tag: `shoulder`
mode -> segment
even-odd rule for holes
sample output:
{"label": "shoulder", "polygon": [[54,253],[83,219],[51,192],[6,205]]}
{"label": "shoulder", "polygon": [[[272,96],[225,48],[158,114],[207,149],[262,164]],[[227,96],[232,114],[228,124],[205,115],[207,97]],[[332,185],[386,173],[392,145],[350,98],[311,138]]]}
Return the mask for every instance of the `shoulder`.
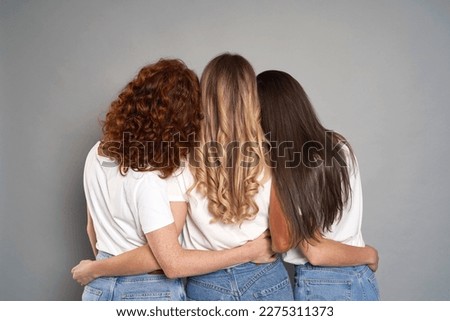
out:
{"label": "shoulder", "polygon": [[193,174],[188,164],[186,166],[178,168],[171,176],[170,178],[179,182],[185,183],[187,184],[191,184],[194,180]]}
{"label": "shoulder", "polygon": [[92,147],[91,148],[88,153],[87,156],[87,158],[91,158],[96,156],[97,154],[98,156],[98,148],[100,144],[100,141],[96,141],[98,142]]}
{"label": "shoulder", "polygon": [[142,184],[143,185],[147,186],[160,187],[164,187],[168,184],[167,183],[166,179],[160,177],[160,172],[158,171],[135,171],[129,168],[129,172],[127,174],[131,179]]}
{"label": "shoulder", "polygon": [[339,143],[340,145],[339,154],[345,157],[345,165],[347,166],[349,174],[354,175],[356,175],[359,171],[358,165],[358,161],[355,154],[353,149],[349,142],[344,139],[342,139]]}
{"label": "shoulder", "polygon": [[86,175],[86,171],[92,170],[98,167],[95,164],[99,162],[98,156],[99,157],[97,152],[100,142],[97,142],[89,151],[86,156],[84,170]]}
{"label": "shoulder", "polygon": [[90,150],[86,158],[86,165],[91,164],[95,166],[94,164],[98,164],[103,168],[115,168],[117,167],[117,163],[112,159],[106,156],[102,156],[100,153],[99,147],[101,143],[99,140]]}
{"label": "shoulder", "polygon": [[194,181],[192,174],[188,166],[182,167],[178,169],[170,176],[167,179],[166,178],[169,190],[169,193],[173,199],[181,200],[186,198],[186,194],[189,188],[190,188]]}

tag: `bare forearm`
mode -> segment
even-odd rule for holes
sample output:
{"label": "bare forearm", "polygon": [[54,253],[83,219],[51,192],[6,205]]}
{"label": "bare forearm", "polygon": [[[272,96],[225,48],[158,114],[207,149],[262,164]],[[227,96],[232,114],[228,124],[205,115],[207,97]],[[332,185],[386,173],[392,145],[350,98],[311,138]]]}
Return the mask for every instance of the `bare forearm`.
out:
{"label": "bare forearm", "polygon": [[[133,275],[147,273],[160,269],[159,263],[156,260],[148,244],[147,244],[140,247],[110,258],[92,263],[91,270],[95,278],[103,276],[118,276]],[[177,202],[171,203],[171,207],[175,220],[177,235],[181,233],[187,211],[187,206],[185,202]]]}
{"label": "bare forearm", "polygon": [[[154,254],[161,267],[169,278],[175,278],[203,274],[222,269],[226,267],[251,261],[255,253],[255,243],[250,242],[245,245],[233,249],[218,251],[185,250],[181,247],[176,238],[176,230],[174,224],[151,233],[146,234],[149,245],[150,244]],[[266,245],[270,246],[269,241]]]}
{"label": "bare forearm", "polygon": [[352,246],[331,240],[325,239],[320,239],[319,242],[312,241],[310,245],[304,242],[300,245],[300,248],[311,264],[315,265],[330,266],[350,266],[368,264],[374,264],[377,259],[377,254],[375,249],[367,247],[360,247]]}
{"label": "bare forearm", "polygon": [[121,276],[148,273],[160,269],[159,265],[147,244],[138,248],[107,259],[96,261],[92,263],[92,273],[95,278],[103,276]]}
{"label": "bare forearm", "polygon": [[171,278],[191,276],[204,274],[219,270],[234,265],[245,263],[251,261],[252,258],[244,247],[238,247],[233,249],[217,251],[210,251],[188,250],[181,249],[178,253],[169,254],[165,262],[169,261],[170,263],[165,266],[164,270],[167,276]]}
{"label": "bare forearm", "polygon": [[161,267],[169,278],[175,278],[203,274],[215,271],[231,266],[252,261],[261,262],[273,261],[273,253],[270,248],[269,234],[266,231],[254,240],[250,241],[239,247],[227,250],[213,251],[186,250],[182,248],[178,242],[175,225],[171,224],[158,230],[146,234],[147,240],[155,256]]}

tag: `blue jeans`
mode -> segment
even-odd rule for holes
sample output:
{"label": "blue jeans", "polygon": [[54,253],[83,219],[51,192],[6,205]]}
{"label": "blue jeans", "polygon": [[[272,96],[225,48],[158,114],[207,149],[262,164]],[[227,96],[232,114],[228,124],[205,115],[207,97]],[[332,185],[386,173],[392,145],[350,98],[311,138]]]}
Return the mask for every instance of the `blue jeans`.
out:
{"label": "blue jeans", "polygon": [[277,259],[274,263],[262,264],[247,263],[203,275],[191,277],[187,278],[186,291],[188,300],[205,301],[287,301],[293,300],[293,293],[288,274],[281,260]]}
{"label": "blue jeans", "polygon": [[295,281],[294,296],[296,301],[377,301],[380,299],[377,281],[374,274],[368,266],[364,265],[348,267],[328,267],[316,266],[306,263],[307,264],[295,266]]}
{"label": "blue jeans", "polygon": [[[169,279],[163,274],[141,274],[140,275],[113,277],[102,277],[94,280],[85,286],[82,298],[83,301],[172,301],[181,301],[185,300],[185,292],[181,279]],[[112,255],[104,252],[99,252],[97,256],[97,260],[107,258]]]}

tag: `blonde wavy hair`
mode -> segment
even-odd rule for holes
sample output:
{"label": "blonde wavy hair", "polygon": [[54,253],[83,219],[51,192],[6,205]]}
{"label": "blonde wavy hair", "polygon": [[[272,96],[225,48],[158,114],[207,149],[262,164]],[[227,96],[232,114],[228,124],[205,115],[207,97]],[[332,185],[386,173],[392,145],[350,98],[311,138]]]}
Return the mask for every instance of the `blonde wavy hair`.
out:
{"label": "blonde wavy hair", "polygon": [[214,217],[213,221],[219,221],[225,223],[241,223],[245,220],[252,220],[257,214],[259,209],[254,199],[263,181],[270,177],[270,170],[265,164],[264,135],[260,122],[260,107],[257,92],[255,72],[249,62],[241,56],[226,53],[216,57],[206,66],[201,78],[202,109],[204,118],[201,123],[199,137],[200,147],[194,150],[195,167],[191,161],[191,167],[196,183],[191,189],[195,188],[208,199],[208,210]]}

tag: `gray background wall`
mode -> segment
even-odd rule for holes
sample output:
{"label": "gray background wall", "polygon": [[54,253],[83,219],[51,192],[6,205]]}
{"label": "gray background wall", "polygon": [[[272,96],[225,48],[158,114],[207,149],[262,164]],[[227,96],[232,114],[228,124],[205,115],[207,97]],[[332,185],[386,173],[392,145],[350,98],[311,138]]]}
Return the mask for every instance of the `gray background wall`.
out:
{"label": "gray background wall", "polygon": [[199,73],[211,58],[225,51],[237,52],[246,57],[258,72],[268,69],[287,70],[304,85],[325,125],[345,134],[354,147],[360,162],[365,196],[365,212],[363,230],[366,241],[379,249],[381,259],[378,274],[383,300],[450,300],[449,213],[450,208],[448,163],[450,152],[449,136],[450,34],[450,1],[118,1],[40,1],[0,0],[0,300],[79,300],[82,289],[71,279],[70,268],[82,258],[91,256],[85,230],[85,205],[81,180],[85,155],[100,135],[98,121],[122,86],[144,65],[163,57],[179,57]]}

